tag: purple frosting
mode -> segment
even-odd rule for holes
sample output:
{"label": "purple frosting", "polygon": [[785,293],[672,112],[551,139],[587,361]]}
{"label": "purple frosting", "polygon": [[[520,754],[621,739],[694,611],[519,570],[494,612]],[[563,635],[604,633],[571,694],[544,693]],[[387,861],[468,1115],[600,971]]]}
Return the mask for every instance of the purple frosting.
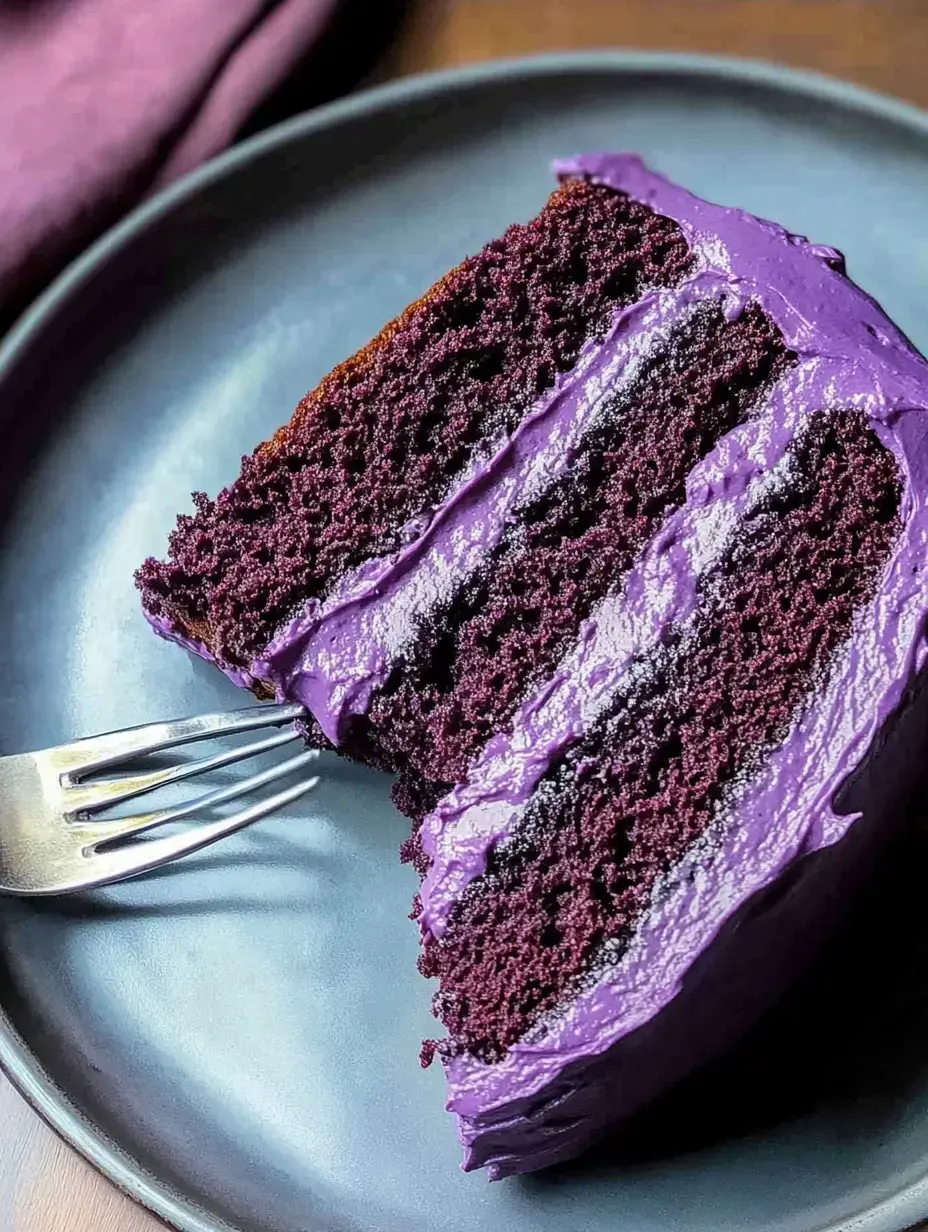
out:
{"label": "purple frosting", "polygon": [[[836,877],[850,894],[871,849],[919,763],[908,752],[928,705],[909,706],[907,690],[925,663],[924,620],[928,607],[928,366],[872,299],[843,276],[841,255],[738,210],[709,204],[653,173],[632,155],[586,155],[556,166],[561,176],[585,176],[629,194],[680,224],[697,266],[682,289],[652,293],[617,317],[603,342],[589,348],[495,454],[477,465],[448,499],[412,527],[404,550],[353,573],[323,605],[315,603],[278,635],[249,673],[227,673],[238,683],[271,682],[280,698],[304,702],[335,742],[353,715],[362,714],[425,610],[440,600],[498,542],[514,509],[563,470],[572,445],[594,420],[605,394],[633,375],[636,363],[702,299],[721,300],[731,317],[756,300],[779,328],[799,362],[774,390],[760,419],[730,432],[688,477],[686,505],[663,525],[618,594],[609,597],[583,625],[577,645],[552,676],[517,712],[510,732],[496,737],[422,827],[422,842],[433,863],[422,888],[421,927],[439,937],[460,891],[484,870],[489,849],[510,833],[553,758],[584,733],[624,679],[633,659],[655,647],[669,624],[687,621],[696,607],[699,578],[718,556],[746,510],[788,465],[788,451],[812,411],[859,409],[897,459],[904,484],[901,533],[879,588],[821,690],[763,769],[725,812],[720,845],[696,851],[665,885],[622,960],[493,1066],[464,1055],[448,1061],[449,1106],[458,1116],[467,1167],[488,1165],[493,1177],[534,1169],[577,1152],[607,1123],[633,1110],[741,1030],[780,991],[837,911]],[[788,870],[796,885],[769,910],[758,907]],[[838,792],[862,773],[864,786],[836,808]],[[209,659],[208,651],[166,627],[158,629]],[[869,774],[867,753],[879,751],[879,773]]]}

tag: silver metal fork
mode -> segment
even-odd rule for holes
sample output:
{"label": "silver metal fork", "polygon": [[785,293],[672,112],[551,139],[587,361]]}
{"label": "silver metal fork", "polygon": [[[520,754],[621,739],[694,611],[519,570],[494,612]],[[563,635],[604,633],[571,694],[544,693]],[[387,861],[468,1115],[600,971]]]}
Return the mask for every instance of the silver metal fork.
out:
{"label": "silver metal fork", "polygon": [[[177,807],[106,820],[93,820],[94,814],[139,795],[265,753],[302,737],[292,724],[306,713],[299,705],[261,705],[237,711],[146,725],[79,740],[56,748],[0,758],[0,892],[18,895],[53,895],[90,888],[133,877],[201,849],[291,803],[319,783],[318,776],[308,777],[227,817],[184,828],[181,832],[140,842],[117,842],[170,823],[184,820],[300,771],[319,755],[317,750],[308,750],[235,783],[208,792]],[[84,782],[91,775],[149,754],[203,740],[289,723],[289,730],[194,761],[144,773]]]}

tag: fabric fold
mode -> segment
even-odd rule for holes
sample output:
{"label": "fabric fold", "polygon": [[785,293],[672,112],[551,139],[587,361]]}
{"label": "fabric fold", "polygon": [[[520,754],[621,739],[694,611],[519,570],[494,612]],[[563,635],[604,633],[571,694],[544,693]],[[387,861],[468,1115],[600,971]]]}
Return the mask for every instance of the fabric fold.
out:
{"label": "fabric fold", "polygon": [[196,0],[166,0],[151,6],[127,6],[123,0],[38,0],[31,4],[0,8],[0,318],[37,290],[42,281],[147,192],[165,185],[229,145],[250,115],[303,59],[327,28],[339,0]]}

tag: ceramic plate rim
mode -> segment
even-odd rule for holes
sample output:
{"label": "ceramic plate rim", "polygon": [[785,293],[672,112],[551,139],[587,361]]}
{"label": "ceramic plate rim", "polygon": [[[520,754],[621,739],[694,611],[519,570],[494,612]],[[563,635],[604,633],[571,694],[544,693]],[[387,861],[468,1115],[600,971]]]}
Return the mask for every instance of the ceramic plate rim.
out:
{"label": "ceramic plate rim", "polygon": [[[160,220],[204,190],[271,151],[346,123],[421,101],[503,81],[526,80],[553,75],[632,75],[720,80],[738,88],[754,85],[829,103],[895,124],[928,138],[928,112],[909,102],[832,77],[760,60],[700,54],[624,49],[577,51],[498,60],[408,77],[362,91],[279,124],[226,151],[136,208],[66,268],[16,322],[0,344],[0,386],[57,313],[64,309],[84,284]],[[150,1174],[87,1119],[45,1071],[0,1004],[0,1068],[41,1118],[63,1139],[121,1191],[182,1232],[237,1232],[232,1226],[193,1203]],[[896,1232],[928,1216],[928,1157],[924,1174],[861,1214],[812,1229],[808,1232]]]}

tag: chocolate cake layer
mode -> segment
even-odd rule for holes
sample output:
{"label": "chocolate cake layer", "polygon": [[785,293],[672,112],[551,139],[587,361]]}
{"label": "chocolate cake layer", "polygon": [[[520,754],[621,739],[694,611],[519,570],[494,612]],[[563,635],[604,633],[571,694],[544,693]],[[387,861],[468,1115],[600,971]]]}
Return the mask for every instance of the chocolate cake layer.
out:
{"label": "chocolate cake layer", "polygon": [[894,460],[857,413],[814,417],[793,450],[788,482],[767,496],[747,521],[720,567],[705,580],[704,604],[691,630],[675,630],[671,641],[642,666],[640,683],[581,742],[561,756],[538,788],[515,834],[490,852],[485,874],[470,884],[454,909],[441,939],[429,938],[419,964],[423,973],[441,979],[436,1009],[451,1034],[451,1046],[494,1061],[576,988],[586,974],[616,958],[659,883],[698,838],[724,817],[725,787],[756,771],[763,756],[786,736],[809,692],[824,680],[831,657],[849,634],[855,614],[872,596],[898,532],[899,480]]}
{"label": "chocolate cake layer", "polygon": [[344,746],[362,758],[400,775],[393,797],[406,813],[419,818],[454,784],[464,778],[475,755],[508,721],[529,690],[544,681],[575,640],[580,625],[603,596],[623,578],[639,550],[668,512],[685,502],[685,482],[694,465],[730,430],[747,418],[793,361],[772,323],[755,304],[730,321],[717,301],[700,304],[630,383],[612,396],[563,476],[519,514],[477,574],[466,581],[451,602],[426,615],[411,651],[398,659],[387,683],[349,733]]}
{"label": "chocolate cake layer", "polygon": [[280,626],[309,600],[325,595],[334,581],[369,558],[393,552],[414,532],[409,523],[440,501],[475,458],[511,432],[537,398],[574,364],[584,344],[603,335],[618,307],[635,302],[649,287],[673,285],[689,268],[689,250],[678,228],[643,205],[609,189],[576,179],[560,187],[535,221],[514,227],[445,277],[359,353],[332,372],[299,406],[290,422],[243,463],[240,477],[215,500],[196,493],[194,515],[179,517],[166,561],[147,560],[137,575],[147,613],[182,636],[200,641],[222,665],[248,670]]}

